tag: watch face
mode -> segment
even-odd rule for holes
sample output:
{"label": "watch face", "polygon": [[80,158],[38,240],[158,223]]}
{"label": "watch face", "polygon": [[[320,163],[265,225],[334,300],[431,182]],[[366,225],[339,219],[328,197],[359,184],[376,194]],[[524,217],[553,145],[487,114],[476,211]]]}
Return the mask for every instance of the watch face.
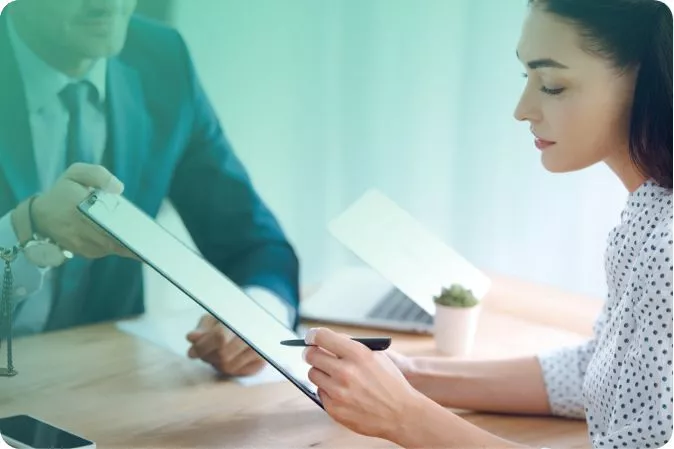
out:
{"label": "watch face", "polygon": [[61,249],[52,242],[35,241],[29,243],[24,249],[24,254],[29,261],[40,267],[55,267],[60,265],[64,262],[66,257]]}

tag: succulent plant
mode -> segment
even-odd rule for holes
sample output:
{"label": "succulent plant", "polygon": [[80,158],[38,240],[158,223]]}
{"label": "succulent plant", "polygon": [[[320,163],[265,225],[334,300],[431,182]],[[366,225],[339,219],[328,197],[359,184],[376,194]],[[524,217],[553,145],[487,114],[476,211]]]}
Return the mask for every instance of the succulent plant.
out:
{"label": "succulent plant", "polygon": [[471,290],[465,288],[458,284],[454,284],[449,288],[443,288],[441,294],[434,297],[435,303],[441,306],[464,308],[474,307],[480,302],[476,299]]}

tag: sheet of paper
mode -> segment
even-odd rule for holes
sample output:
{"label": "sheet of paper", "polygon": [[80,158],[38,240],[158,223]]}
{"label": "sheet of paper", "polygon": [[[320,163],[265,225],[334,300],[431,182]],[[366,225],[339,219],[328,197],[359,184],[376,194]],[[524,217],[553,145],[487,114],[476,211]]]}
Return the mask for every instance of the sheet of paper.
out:
{"label": "sheet of paper", "polygon": [[[199,320],[204,313],[203,309],[196,307],[183,310],[160,314],[147,314],[141,317],[117,322],[118,329],[137,337],[144,339],[179,356],[186,357],[190,344],[185,338],[187,334],[195,328]],[[255,375],[251,376],[232,378],[243,386],[249,386],[284,381],[285,379],[280,373],[268,364],[262,371]]]}
{"label": "sheet of paper", "polygon": [[[308,378],[310,366],[302,360],[302,349],[279,344],[283,340],[299,338],[297,334],[248,295],[231,279],[172,234],[123,196],[97,191],[78,206],[79,210],[134,253],[150,267],[191,298],[195,307],[199,307],[196,314],[191,316],[183,312],[173,320],[163,317],[161,321],[154,321],[151,315],[146,326],[131,326],[130,330],[185,357],[187,343],[183,341],[185,334],[193,329],[203,309],[226,322],[228,327],[232,329],[288,377],[290,381],[317,403],[317,389]],[[255,378],[238,379],[241,383],[252,384],[259,379],[268,379],[266,373]]]}

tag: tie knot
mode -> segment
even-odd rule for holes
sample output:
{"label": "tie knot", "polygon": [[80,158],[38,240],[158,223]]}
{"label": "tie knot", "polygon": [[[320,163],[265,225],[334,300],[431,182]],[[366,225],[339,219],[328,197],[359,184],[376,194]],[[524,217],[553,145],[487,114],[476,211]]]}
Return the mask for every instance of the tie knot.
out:
{"label": "tie knot", "polygon": [[70,83],[62,89],[59,95],[64,105],[69,112],[69,113],[74,114],[81,110],[86,101],[90,100],[93,90],[89,82],[85,81],[80,81],[78,82]]}

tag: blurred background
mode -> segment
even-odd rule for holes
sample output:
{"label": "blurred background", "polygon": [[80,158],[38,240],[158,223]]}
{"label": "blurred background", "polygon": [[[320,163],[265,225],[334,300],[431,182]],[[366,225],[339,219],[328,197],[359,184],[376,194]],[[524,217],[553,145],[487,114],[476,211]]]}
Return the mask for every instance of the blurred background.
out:
{"label": "blurred background", "polygon": [[[420,220],[426,227],[481,269],[558,287],[571,292],[601,297],[605,294],[603,253],[608,232],[616,225],[628,194],[604,165],[574,174],[550,174],[542,167],[527,124],[517,122],[512,115],[525,81],[515,51],[526,8],[526,0],[227,0],[140,0],[138,12],[171,24],[181,32],[192,53],[194,63],[231,142],[252,177],[257,188],[277,216],[301,258],[303,284],[319,282],[337,268],[356,261],[326,230],[326,224],[369,188],[378,188]],[[173,288],[149,272],[149,309],[183,301]],[[190,240],[168,203],[161,213],[161,222],[183,239]]]}

